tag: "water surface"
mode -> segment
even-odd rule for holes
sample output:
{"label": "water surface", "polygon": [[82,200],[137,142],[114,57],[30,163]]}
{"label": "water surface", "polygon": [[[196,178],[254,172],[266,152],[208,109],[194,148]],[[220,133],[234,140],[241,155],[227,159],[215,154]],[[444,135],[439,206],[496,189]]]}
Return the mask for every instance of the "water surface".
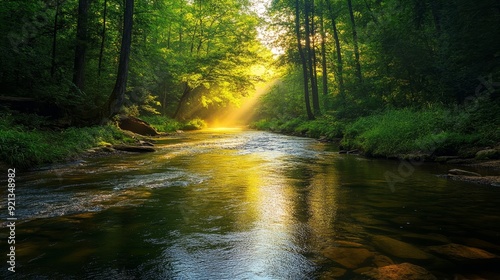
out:
{"label": "water surface", "polygon": [[[160,138],[157,143],[158,152],[150,154],[122,154],[71,163],[30,172],[19,172],[16,193],[19,219],[16,230],[17,276],[24,279],[352,279],[368,279],[360,273],[387,263],[410,263],[423,267],[440,279],[454,279],[462,276],[479,275],[487,278],[500,276],[496,263],[460,260],[437,254],[428,248],[455,243],[500,255],[500,188],[452,181],[437,176],[451,167],[433,164],[420,165],[404,181],[391,188],[385,178],[386,171],[397,172],[400,163],[396,161],[375,160],[349,155],[338,155],[335,146],[308,139],[255,131],[232,129],[184,133],[180,136]],[[393,252],[392,240],[401,241],[427,253],[426,257],[404,256]],[[6,193],[2,189],[2,221],[6,218]],[[0,239],[6,240],[6,229],[2,227]],[[5,266],[0,277],[9,276]],[[377,243],[381,238],[389,243]]]}

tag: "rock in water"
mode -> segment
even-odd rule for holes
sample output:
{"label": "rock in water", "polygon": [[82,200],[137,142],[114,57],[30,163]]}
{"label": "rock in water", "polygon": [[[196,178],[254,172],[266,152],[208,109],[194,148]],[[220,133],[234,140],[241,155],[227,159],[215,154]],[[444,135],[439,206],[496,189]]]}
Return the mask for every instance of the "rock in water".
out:
{"label": "rock in water", "polygon": [[334,247],[330,247],[324,251],[324,255],[330,259],[331,259],[338,263],[347,268],[355,268],[363,263],[369,258],[374,256],[374,254],[366,249],[362,248],[352,248]]}
{"label": "rock in water", "polygon": [[459,261],[480,260],[497,258],[497,256],[484,250],[459,244],[452,243],[447,245],[437,246],[432,246],[428,247],[430,251],[434,252],[440,255],[445,256],[451,259]]}
{"label": "rock in water", "polygon": [[374,269],[368,272],[363,273],[363,275],[376,280],[398,280],[402,279],[409,280],[437,280],[437,278],[424,268],[419,266],[408,263],[403,263],[401,264],[390,265]]}
{"label": "rock in water", "polygon": [[122,116],[119,120],[118,124],[121,129],[130,131],[141,135],[148,136],[154,136],[158,135],[158,132],[146,122],[140,119],[134,117],[128,116]]}
{"label": "rock in water", "polygon": [[389,237],[383,236],[374,236],[373,241],[374,245],[379,248],[383,251],[393,256],[401,258],[410,259],[420,259],[422,260],[429,259],[431,256],[418,248],[412,245]]}
{"label": "rock in water", "polygon": [[447,172],[451,175],[468,176],[477,177],[481,177],[481,175],[477,173],[463,170],[459,169],[452,169]]}

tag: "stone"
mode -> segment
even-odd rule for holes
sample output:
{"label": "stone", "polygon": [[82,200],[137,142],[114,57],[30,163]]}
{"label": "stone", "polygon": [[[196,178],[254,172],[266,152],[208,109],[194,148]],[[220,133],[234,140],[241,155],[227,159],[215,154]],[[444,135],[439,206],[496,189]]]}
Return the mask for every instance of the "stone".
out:
{"label": "stone", "polygon": [[358,267],[368,259],[374,256],[375,254],[364,248],[352,248],[334,247],[330,247],[323,252],[326,257],[333,260],[338,263],[347,268],[353,269]]}
{"label": "stone", "polygon": [[475,156],[476,159],[496,159],[500,157],[500,151],[495,149],[485,149],[487,150],[482,150],[477,152]]}
{"label": "stone", "polygon": [[407,263],[400,264],[395,264],[377,268],[367,272],[361,274],[375,280],[398,280],[402,279],[409,280],[437,280],[437,278],[424,268],[413,264]]}
{"label": "stone", "polygon": [[373,240],[374,245],[386,253],[396,257],[407,259],[417,259],[424,260],[432,258],[430,255],[416,247],[410,244],[388,237],[379,235],[374,237]]}
{"label": "stone", "polygon": [[427,247],[430,251],[456,261],[478,260],[491,259],[497,258],[497,256],[491,253],[481,249],[467,246],[459,244],[452,243],[445,245],[437,246],[433,246]]}
{"label": "stone", "polygon": [[332,268],[332,269],[326,272],[322,275],[321,279],[336,279],[341,277],[344,276],[347,271],[346,269],[340,268]]}
{"label": "stone", "polygon": [[112,147],[116,150],[122,150],[120,151],[134,152],[143,153],[150,152],[154,152],[155,150],[154,148],[146,146],[138,146],[120,145],[116,145]]}
{"label": "stone", "polygon": [[448,164],[469,164],[473,163],[473,159],[468,159],[461,158],[457,159],[452,159],[447,161]]}
{"label": "stone", "polygon": [[373,260],[373,262],[377,267],[381,267],[391,265],[395,264],[394,263],[389,257],[382,255],[376,255]]}
{"label": "stone", "polygon": [[140,119],[130,116],[121,116],[118,121],[118,125],[121,129],[133,132],[137,134],[143,135],[146,136],[154,136],[158,135],[158,132],[146,122]]}
{"label": "stone", "polygon": [[359,248],[364,246],[362,244],[350,241],[346,241],[338,240],[339,241],[335,241],[334,244],[337,247],[348,247]]}
{"label": "stone", "polygon": [[459,169],[452,169],[448,171],[448,174],[452,175],[467,176],[477,177],[481,177],[481,175],[477,173],[463,170]]}
{"label": "stone", "polygon": [[439,234],[434,233],[428,234],[407,233],[402,235],[402,239],[406,240],[411,242],[412,241],[418,242],[419,244],[432,246],[430,245],[438,245],[447,244],[451,242],[446,236]]}
{"label": "stone", "polygon": [[329,140],[327,136],[320,136],[318,139],[319,142],[329,142]]}
{"label": "stone", "polygon": [[141,141],[143,140],[139,141],[139,144],[143,146],[148,146],[153,147],[154,145],[153,143],[146,141]]}
{"label": "stone", "polygon": [[457,156],[439,156],[435,158],[435,161],[438,162],[447,162],[451,160],[455,160],[460,158]]}

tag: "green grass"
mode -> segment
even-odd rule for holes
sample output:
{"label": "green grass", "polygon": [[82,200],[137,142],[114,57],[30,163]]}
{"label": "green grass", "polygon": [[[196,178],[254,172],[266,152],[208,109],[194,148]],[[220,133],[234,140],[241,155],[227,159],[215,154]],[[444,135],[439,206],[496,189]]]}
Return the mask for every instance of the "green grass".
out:
{"label": "green grass", "polygon": [[255,122],[250,125],[250,127],[255,129],[272,131],[282,133],[315,138],[324,137],[331,139],[341,137],[343,124],[335,120],[329,116],[325,116],[312,121],[308,121],[298,118],[287,120],[282,120],[270,119],[272,120],[263,119]]}
{"label": "green grass", "polygon": [[164,116],[155,115],[153,116],[141,116],[140,118],[148,123],[159,132],[174,132],[178,130],[198,130],[208,127],[205,121],[201,119],[197,118],[183,123]]}
{"label": "green grass", "polygon": [[159,132],[174,132],[181,129],[182,128],[182,124],[181,123],[177,121],[164,116],[156,115],[152,116],[140,116],[140,118],[148,123]]}
{"label": "green grass", "polygon": [[480,107],[476,107],[470,110],[466,110],[462,108],[453,108],[453,109],[438,107],[417,110],[408,108],[395,110],[387,110],[380,114],[360,118],[354,122],[346,126],[342,143],[345,147],[361,149],[370,156],[390,156],[413,153],[430,155],[451,155],[472,156],[464,154],[474,148],[499,145],[500,137],[500,116],[492,115],[491,107],[500,107],[494,104],[489,104],[490,109],[484,110]]}
{"label": "green grass", "polygon": [[50,130],[41,130],[14,122],[17,119],[5,114],[0,120],[0,160],[10,166],[17,168],[28,168],[38,165],[56,162],[69,158],[76,155],[89,148],[97,146],[104,143],[111,143],[126,142],[131,141],[119,129],[114,126],[101,126],[78,128],[70,128],[58,131]]}
{"label": "green grass", "polygon": [[351,121],[347,120],[337,120],[331,116],[325,116],[312,121],[307,121],[302,119],[280,120],[261,120],[252,124],[252,128],[317,138],[323,135],[330,139],[342,137],[341,145],[347,149],[361,149],[366,155],[379,157],[388,156],[424,155],[428,156],[449,155],[456,155],[464,157],[472,157],[480,148],[500,146],[500,100],[493,102],[478,102],[472,106],[449,108],[438,106],[422,109],[407,108],[399,109],[390,109]]}

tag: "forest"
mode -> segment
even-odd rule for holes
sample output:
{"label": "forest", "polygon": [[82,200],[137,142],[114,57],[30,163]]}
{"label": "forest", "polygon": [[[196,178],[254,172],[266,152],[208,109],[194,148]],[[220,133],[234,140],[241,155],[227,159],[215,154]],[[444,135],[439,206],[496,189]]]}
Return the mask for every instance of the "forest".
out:
{"label": "forest", "polygon": [[[252,116],[252,127],[280,132],[339,141],[344,148],[361,150],[369,156],[393,156],[408,154],[473,156],[481,148],[498,146],[500,139],[500,4],[495,0],[468,1],[416,0],[284,0],[262,1],[234,0],[122,0],[2,0],[0,12],[0,111],[0,161],[27,166],[59,160],[87,148],[109,142],[133,141],[120,132],[113,123],[119,115],[139,116],[161,131],[177,130],[185,127],[200,128],[245,105],[258,88],[266,86],[269,91],[259,96],[256,105],[245,113]],[[61,142],[57,148],[49,149],[49,142]]]}

